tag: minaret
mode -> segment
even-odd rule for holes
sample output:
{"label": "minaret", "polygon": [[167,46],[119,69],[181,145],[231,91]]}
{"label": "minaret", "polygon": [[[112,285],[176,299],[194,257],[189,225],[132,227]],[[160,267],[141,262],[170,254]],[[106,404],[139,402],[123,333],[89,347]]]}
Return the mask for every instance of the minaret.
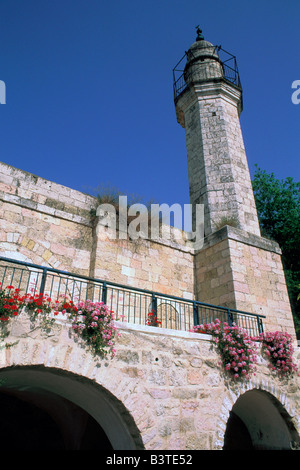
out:
{"label": "minaret", "polygon": [[[262,314],[265,331],[285,330],[295,338],[295,331],[281,259],[281,250],[276,242],[261,237],[252,187],[239,119],[242,108],[242,89],[234,56],[204,40],[202,32],[198,27],[196,39],[174,70],[174,97],[178,123],[185,129],[187,151],[190,197],[191,205],[203,204],[205,217],[203,246],[195,251],[194,265],[195,281],[195,298],[207,304],[217,305],[250,313],[245,323],[237,316],[232,319],[243,328],[257,322]],[[193,229],[201,222],[194,217]],[[198,312],[200,320],[202,313],[201,308]],[[177,72],[182,73],[177,80]],[[181,66],[183,60],[186,66]]]}
{"label": "minaret", "polygon": [[205,224],[205,236],[217,230],[221,223],[235,226],[245,231],[260,236],[260,231],[243,139],[241,131],[239,118],[242,107],[242,90],[234,56],[228,55],[233,61],[233,67],[229,66],[230,61],[226,62],[222,61],[218,53],[221,49],[204,40],[201,30],[198,26],[196,40],[185,55],[186,64],[182,75],[178,81],[174,81],[175,101],[177,120],[185,130],[187,150],[190,202],[194,208],[196,204],[204,204]]}

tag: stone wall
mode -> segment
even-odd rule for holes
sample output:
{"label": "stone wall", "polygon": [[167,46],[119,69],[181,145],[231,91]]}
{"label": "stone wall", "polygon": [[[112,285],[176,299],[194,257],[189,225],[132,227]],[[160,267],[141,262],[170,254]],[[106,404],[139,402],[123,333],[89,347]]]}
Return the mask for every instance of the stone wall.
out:
{"label": "stone wall", "polygon": [[251,306],[251,312],[263,315],[266,317],[264,321],[265,329],[270,331],[279,330],[285,331],[295,337],[295,332],[291,309],[281,259],[281,252],[276,244],[269,241],[256,237],[245,237],[233,230],[229,243],[232,271],[234,289],[237,309],[248,311]]}
{"label": "stone wall", "polygon": [[[121,323],[117,323],[121,335],[116,344],[117,353],[113,359],[102,359],[94,356],[78,338],[70,333],[69,326],[62,320],[57,322],[52,331],[47,335],[36,327],[32,328],[22,313],[23,318],[15,319],[6,342],[10,347],[0,349],[0,382],[5,385],[5,373],[13,368],[16,372],[23,367],[39,367],[39,370],[50,370],[62,376],[66,374],[75,374],[68,388],[63,389],[65,396],[79,396],[75,391],[85,378],[100,386],[125,407],[128,416],[136,425],[144,448],[148,450],[201,450],[222,449],[227,425],[230,413],[237,400],[248,391],[255,390],[279,401],[284,406],[286,422],[300,432],[298,392],[299,388],[299,376],[286,380],[281,380],[270,372],[264,359],[260,357],[256,375],[240,383],[228,379],[219,363],[219,357],[209,336],[140,326]],[[91,412],[95,416],[97,412],[96,408]],[[140,442],[136,435],[135,441]]]}
{"label": "stone wall", "polygon": [[165,240],[160,243],[149,240],[141,240],[135,241],[125,240],[111,241],[102,230],[98,235],[95,256],[95,262],[94,273],[96,278],[106,279],[123,284],[166,294],[168,294],[190,299],[194,299],[194,269],[193,265],[194,259],[193,250],[170,242]]}
{"label": "stone wall", "polygon": [[90,210],[97,208],[97,199],[90,196],[1,163],[0,168],[0,215],[1,219],[0,250],[1,256],[16,259],[96,278],[191,299],[194,295],[194,280],[193,251],[180,236],[160,239],[156,241],[146,240],[111,240],[107,231],[101,224],[95,225],[95,221],[90,214]]}
{"label": "stone wall", "polygon": [[205,302],[266,316],[263,321],[265,330],[272,331],[278,330],[286,331],[295,338],[295,332],[292,314],[281,259],[281,252],[277,243],[242,231],[232,227],[227,226],[207,238],[203,249],[195,255],[197,295],[196,296]]}
{"label": "stone wall", "polygon": [[92,227],[89,210],[95,203],[93,198],[81,193],[12,167],[1,162],[0,173],[1,245],[1,255],[8,257],[30,261],[36,264],[49,266],[59,269],[73,271],[79,274],[89,275],[92,246]]}
{"label": "stone wall", "polygon": [[260,236],[260,232],[250,176],[239,119],[238,108],[238,103],[240,99],[240,91],[222,82],[213,83],[197,84],[183,92],[176,101],[176,109],[179,123],[185,128],[191,204],[204,204],[206,214],[205,231],[206,236],[218,229],[223,220],[234,223],[241,229]]}
{"label": "stone wall", "polygon": [[266,316],[265,327],[270,330],[281,329],[294,335],[294,326],[281,261],[281,253],[277,244],[253,234],[227,226],[206,237],[203,248],[198,251],[174,229],[170,237],[157,240],[141,239],[135,241],[119,239],[111,241],[109,230],[91,217],[89,209],[97,207],[97,200],[93,197],[35,176],[2,163],[0,169],[0,203],[1,217],[0,252],[3,257],[16,259],[138,288],[237,309]]}
{"label": "stone wall", "polygon": [[[141,288],[266,315],[264,325],[267,330],[279,329],[294,334],[293,322],[287,294],[278,244],[227,225],[206,238],[202,249],[196,252],[184,239],[168,239],[135,241],[110,239],[108,230],[91,218],[89,210],[97,205],[95,198],[45,180],[1,163],[0,172],[0,201],[1,219],[0,252],[3,256]],[[17,371],[18,367],[39,368],[58,375],[71,374],[70,398],[97,418],[97,408],[83,401],[84,393],[75,393],[83,379],[98,386],[110,397],[112,410],[121,409],[121,423],[135,423],[129,432],[139,433],[134,439],[126,442],[140,448],[166,450],[219,449],[223,447],[227,424],[232,410],[239,398],[251,391],[249,406],[254,404],[259,392],[258,403],[262,407],[272,396],[284,409],[284,420],[299,432],[299,377],[283,382],[271,373],[264,359],[260,357],[257,375],[241,384],[235,384],[227,379],[219,363],[219,358],[209,336],[187,332],[127,323],[116,323],[122,334],[117,343],[117,354],[113,360],[100,360],[88,351],[70,332],[69,326],[63,321],[57,322],[51,334],[47,335],[38,328],[33,328],[26,317],[16,319],[5,347],[0,348],[0,374],[3,378],[7,371]],[[113,432],[112,436],[118,445],[120,432]],[[246,412],[243,403],[236,408],[239,413]],[[105,425],[110,432],[110,421],[108,417]]]}

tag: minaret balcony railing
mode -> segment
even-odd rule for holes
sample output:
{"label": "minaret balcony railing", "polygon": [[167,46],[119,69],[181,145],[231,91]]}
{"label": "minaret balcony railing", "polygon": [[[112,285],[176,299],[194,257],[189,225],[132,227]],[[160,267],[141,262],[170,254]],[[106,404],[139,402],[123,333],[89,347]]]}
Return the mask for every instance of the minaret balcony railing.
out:
{"label": "minaret balcony railing", "polygon": [[[237,87],[241,89],[242,87],[236,59],[236,57],[223,49],[219,46],[215,46],[214,50],[218,55],[220,59],[220,64],[222,65],[223,73],[222,79]],[[174,99],[176,100],[179,96],[182,93],[192,84],[194,83],[190,78],[187,70],[186,72],[185,67],[187,60],[187,51],[184,55],[180,60],[173,69],[173,83]],[[197,79],[197,84],[199,81]]]}

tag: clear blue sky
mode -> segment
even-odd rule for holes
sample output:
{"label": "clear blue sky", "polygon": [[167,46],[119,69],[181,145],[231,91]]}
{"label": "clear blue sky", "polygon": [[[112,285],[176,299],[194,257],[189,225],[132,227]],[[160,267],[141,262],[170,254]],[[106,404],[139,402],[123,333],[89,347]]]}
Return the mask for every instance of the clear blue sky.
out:
{"label": "clear blue sky", "polygon": [[292,82],[300,79],[300,4],[299,0],[253,0],[249,1],[233,0],[126,0],[0,0],[0,79],[6,83],[7,103],[0,106],[1,138],[1,161],[63,185],[85,192],[90,192],[100,184],[115,186],[125,192],[138,194],[161,203],[189,203],[185,132],[176,121],[172,85],[172,69],[196,38],[195,26],[200,24],[206,39],[237,56],[244,93],[244,109],[241,120],[250,171],[253,177],[255,164],[281,178],[291,176],[299,182],[300,105],[291,104]]}

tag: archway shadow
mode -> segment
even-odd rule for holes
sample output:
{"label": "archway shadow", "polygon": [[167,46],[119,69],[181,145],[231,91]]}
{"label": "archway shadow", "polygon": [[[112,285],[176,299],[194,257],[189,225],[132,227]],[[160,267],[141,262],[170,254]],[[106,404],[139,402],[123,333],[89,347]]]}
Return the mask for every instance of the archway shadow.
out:
{"label": "archway shadow", "polygon": [[123,404],[107,390],[93,381],[81,376],[68,372],[42,366],[18,366],[0,370],[0,442],[7,442],[6,450],[137,450],[144,449],[140,434],[133,419]]}
{"label": "archway shadow", "polygon": [[[101,426],[89,415],[83,410],[52,394],[21,392],[3,389],[0,393],[0,411],[1,415],[0,434],[0,442],[5,443],[5,451],[30,451],[37,450],[41,451],[66,450],[113,450],[112,446]],[[66,422],[66,415],[69,411],[77,415],[73,422],[73,426],[62,426],[62,421]],[[58,419],[58,412],[60,412],[60,419]]]}
{"label": "archway shadow", "polygon": [[291,450],[298,447],[300,443],[300,438],[291,418],[281,403],[271,393],[258,389],[254,389],[246,392],[238,398],[231,411],[227,424],[224,440],[223,450]]}

